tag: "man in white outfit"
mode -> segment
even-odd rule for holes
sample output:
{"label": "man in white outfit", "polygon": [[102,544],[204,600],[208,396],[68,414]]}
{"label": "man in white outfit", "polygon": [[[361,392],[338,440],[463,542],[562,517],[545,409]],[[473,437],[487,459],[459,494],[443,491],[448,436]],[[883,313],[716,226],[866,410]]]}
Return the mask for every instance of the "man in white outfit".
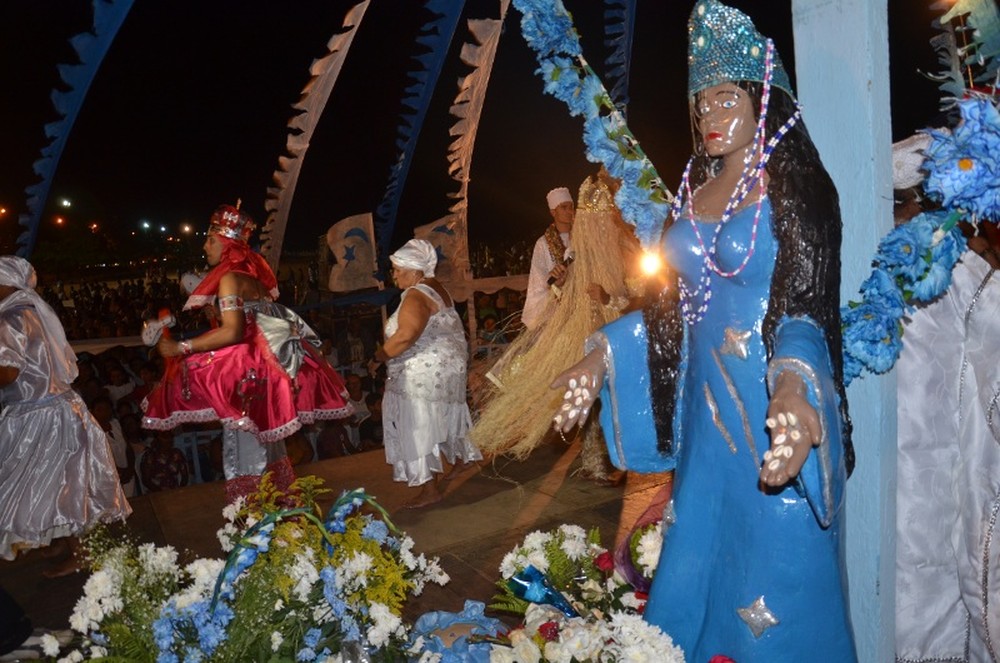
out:
{"label": "man in white outfit", "polygon": [[555,296],[556,288],[560,288],[566,281],[568,262],[572,260],[571,245],[571,232],[575,216],[574,198],[567,187],[559,187],[548,192],[546,198],[553,221],[535,244],[532,257],[525,303],[522,313],[522,321],[528,330],[534,329],[544,317],[544,312],[551,297]]}

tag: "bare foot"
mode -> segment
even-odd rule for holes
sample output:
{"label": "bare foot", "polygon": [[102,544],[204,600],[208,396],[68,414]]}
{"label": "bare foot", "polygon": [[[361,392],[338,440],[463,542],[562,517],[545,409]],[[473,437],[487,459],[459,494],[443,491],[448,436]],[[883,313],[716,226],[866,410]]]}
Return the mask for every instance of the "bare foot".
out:
{"label": "bare foot", "polygon": [[85,567],[82,561],[76,555],[72,555],[64,561],[42,572],[46,578],[57,578],[67,576],[82,571]]}
{"label": "bare foot", "polygon": [[453,479],[460,475],[468,469],[479,466],[475,463],[462,460],[456,460],[456,461],[449,470],[445,474],[441,476],[439,480],[442,484],[446,484]]}
{"label": "bare foot", "polygon": [[414,509],[425,507],[441,501],[443,499],[443,495],[437,487],[436,483],[432,480],[423,485],[419,494],[413,499],[403,504],[403,508]]}
{"label": "bare foot", "polygon": [[69,550],[68,542],[66,538],[54,539],[48,546],[39,549],[40,556],[46,559],[53,559],[65,555]]}

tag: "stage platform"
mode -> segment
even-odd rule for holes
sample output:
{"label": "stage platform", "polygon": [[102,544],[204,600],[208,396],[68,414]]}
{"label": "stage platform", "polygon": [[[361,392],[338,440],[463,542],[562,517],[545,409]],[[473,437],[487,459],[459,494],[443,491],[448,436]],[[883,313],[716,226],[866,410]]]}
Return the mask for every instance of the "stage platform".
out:
{"label": "stage platform", "polygon": [[[558,442],[540,447],[524,462],[501,457],[468,470],[448,484],[442,503],[413,511],[401,507],[417,491],[391,481],[391,470],[380,450],[298,466],[297,473],[321,476],[334,493],[323,506],[327,506],[341,490],[363,487],[387,509],[395,523],[415,539],[416,551],[438,556],[451,581],[443,587],[432,585],[407,605],[405,616],[411,621],[427,610],[461,611],[466,598],[490,602],[502,557],[531,531],[552,529],[563,523],[600,528],[605,546],[614,544],[621,528],[628,528],[669,482],[669,476],[628,474],[621,486],[603,486],[573,475],[579,465],[579,445]],[[126,526],[139,540],[174,546],[183,556],[222,557],[216,533],[222,525],[223,483],[215,482],[132,498],[133,513]],[[85,572],[58,579],[46,579],[41,572],[54,563],[35,549],[12,562],[0,561],[0,585],[15,597],[38,627],[64,630],[87,576]]]}

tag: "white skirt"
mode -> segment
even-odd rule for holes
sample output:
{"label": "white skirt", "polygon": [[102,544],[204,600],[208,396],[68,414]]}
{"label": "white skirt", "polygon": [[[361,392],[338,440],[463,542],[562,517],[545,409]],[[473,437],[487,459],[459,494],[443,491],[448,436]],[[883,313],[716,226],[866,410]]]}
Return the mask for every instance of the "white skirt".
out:
{"label": "white skirt", "polygon": [[463,402],[457,403],[412,398],[387,390],[383,398],[383,415],[384,445],[387,463],[393,466],[393,477],[395,481],[406,482],[411,486],[419,486],[431,480],[434,473],[444,472],[440,457],[442,453],[449,463],[454,463],[458,460],[468,462],[482,460],[482,454],[468,439],[468,431],[471,426],[471,418],[467,404]]}
{"label": "white skirt", "polygon": [[76,393],[68,391],[38,402],[8,404],[0,416],[0,558],[12,560],[20,550],[48,545],[55,538],[82,533],[97,523],[124,519],[132,512],[122,489],[107,436]]}

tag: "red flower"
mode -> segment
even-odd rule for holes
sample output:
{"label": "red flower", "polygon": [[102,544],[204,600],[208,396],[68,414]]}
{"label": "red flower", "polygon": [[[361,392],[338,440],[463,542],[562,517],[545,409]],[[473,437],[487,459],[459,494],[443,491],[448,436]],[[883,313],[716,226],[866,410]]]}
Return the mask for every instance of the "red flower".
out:
{"label": "red flower", "polygon": [[595,564],[602,572],[609,572],[613,570],[614,566],[614,562],[613,557],[610,552],[606,551],[598,556],[595,560]]}
{"label": "red flower", "polygon": [[559,629],[558,624],[554,621],[548,621],[539,626],[538,632],[546,642],[550,642],[558,640],[559,636]]}
{"label": "red flower", "polygon": [[718,654],[711,657],[708,663],[736,663],[734,660],[727,656]]}

